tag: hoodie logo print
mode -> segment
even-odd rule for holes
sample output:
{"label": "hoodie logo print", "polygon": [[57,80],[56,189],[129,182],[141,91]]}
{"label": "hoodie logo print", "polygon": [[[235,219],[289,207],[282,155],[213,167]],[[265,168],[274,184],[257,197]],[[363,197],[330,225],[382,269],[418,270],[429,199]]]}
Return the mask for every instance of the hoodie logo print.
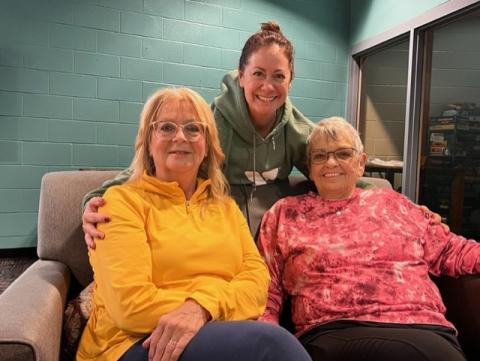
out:
{"label": "hoodie logo print", "polygon": [[244,173],[245,175],[249,180],[251,182],[258,186],[259,185],[264,185],[268,183],[270,181],[272,181],[276,179],[278,174],[279,168],[276,168],[262,172],[254,171],[245,171]]}

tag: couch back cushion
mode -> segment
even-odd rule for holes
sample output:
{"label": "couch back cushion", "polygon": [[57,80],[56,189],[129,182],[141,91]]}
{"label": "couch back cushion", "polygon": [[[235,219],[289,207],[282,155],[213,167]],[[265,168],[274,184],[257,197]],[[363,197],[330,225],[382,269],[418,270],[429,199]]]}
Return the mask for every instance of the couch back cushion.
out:
{"label": "couch back cushion", "polygon": [[82,199],[87,192],[101,185],[105,180],[113,178],[119,170],[89,171],[65,171],[46,173],[42,179],[39,205],[38,226],[38,243],[37,247],[38,255],[41,259],[55,260],[67,265],[82,286],[86,286],[92,279],[92,271],[88,259],[87,250],[84,240],[84,235],[81,227]]}

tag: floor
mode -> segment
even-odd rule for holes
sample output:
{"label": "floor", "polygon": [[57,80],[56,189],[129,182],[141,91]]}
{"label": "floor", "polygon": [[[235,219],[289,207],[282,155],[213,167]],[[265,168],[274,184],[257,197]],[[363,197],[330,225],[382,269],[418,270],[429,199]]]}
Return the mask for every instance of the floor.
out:
{"label": "floor", "polygon": [[28,252],[22,251],[20,255],[4,254],[0,254],[0,294],[19,276],[37,259],[35,254],[32,252]]}

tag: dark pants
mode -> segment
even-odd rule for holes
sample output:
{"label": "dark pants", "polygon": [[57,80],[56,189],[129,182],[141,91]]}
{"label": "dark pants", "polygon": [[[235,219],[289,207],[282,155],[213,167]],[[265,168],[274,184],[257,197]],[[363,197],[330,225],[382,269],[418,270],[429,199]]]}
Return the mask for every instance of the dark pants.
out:
{"label": "dark pants", "polygon": [[[180,357],[178,361],[311,361],[310,357],[295,337],[283,328],[258,321],[217,321],[208,323],[193,337]],[[140,342],[134,345],[121,357],[121,361],[143,361],[148,360],[148,349],[144,349]]]}
{"label": "dark pants", "polygon": [[389,326],[369,325],[351,325],[343,327],[340,322],[340,327],[319,327],[302,336],[300,340],[314,361],[398,361],[466,361],[453,330],[437,326],[427,327],[407,325],[400,326],[396,325]]}

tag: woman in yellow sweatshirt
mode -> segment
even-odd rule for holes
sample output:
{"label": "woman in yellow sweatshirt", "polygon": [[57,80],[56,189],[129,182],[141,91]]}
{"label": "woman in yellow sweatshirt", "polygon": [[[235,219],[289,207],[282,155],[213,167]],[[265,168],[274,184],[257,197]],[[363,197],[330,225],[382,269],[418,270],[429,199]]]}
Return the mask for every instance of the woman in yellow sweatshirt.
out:
{"label": "woman in yellow sweatshirt", "polygon": [[99,225],[107,236],[89,254],[94,273],[95,286],[93,297],[94,309],[82,336],[77,354],[77,360],[159,360],[163,361],[232,360],[310,360],[296,339],[281,328],[254,321],[265,309],[269,277],[267,269],[254,244],[244,217],[233,200],[228,197],[228,187],[221,170],[223,158],[212,113],[207,103],[194,91],[184,88],[158,90],[145,104],[140,121],[132,164],[133,174],[126,184],[109,188],[105,195],[107,201],[103,210],[111,215],[112,222]]}

